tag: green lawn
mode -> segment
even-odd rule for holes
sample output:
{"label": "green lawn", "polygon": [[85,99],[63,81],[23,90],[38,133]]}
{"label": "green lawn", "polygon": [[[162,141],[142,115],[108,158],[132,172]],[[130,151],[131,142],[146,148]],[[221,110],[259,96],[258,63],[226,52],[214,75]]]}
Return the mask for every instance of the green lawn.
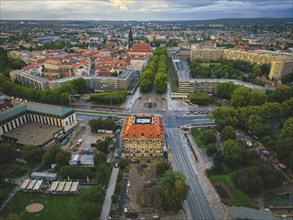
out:
{"label": "green lawn", "polygon": [[0,166],[0,171],[2,176],[6,178],[15,178],[20,177],[24,175],[29,174],[32,170],[33,169],[30,165],[26,164],[19,163],[15,162],[12,163],[4,164]]}
{"label": "green lawn", "polygon": [[229,193],[234,197],[226,200],[231,203],[230,204],[237,206],[242,206],[256,208],[256,204],[255,203],[247,194],[242,191],[237,189],[232,178],[232,173],[227,173],[229,174],[217,175],[212,175],[211,174],[210,179],[213,184],[214,185],[221,184],[219,183],[224,184],[229,191]]}
{"label": "green lawn", "polygon": [[2,200],[3,201],[7,198],[8,194],[17,186],[15,184],[7,183],[3,183],[2,185],[1,183],[0,190],[0,204],[2,204]]}
{"label": "green lawn", "polygon": [[[1,215],[7,215],[10,213],[16,213],[20,215],[24,220],[42,219],[57,220],[61,219],[80,220],[86,219],[85,215],[82,215],[79,208],[81,204],[87,201],[92,192],[92,189],[83,189],[80,195],[31,195],[30,193],[18,192],[16,194],[13,198],[5,207]],[[45,207],[41,212],[37,213],[29,213],[25,211],[25,208],[29,203],[42,203]]]}
{"label": "green lawn", "polygon": [[208,118],[211,120],[215,120],[214,116],[212,115],[208,115]]}
{"label": "green lawn", "polygon": [[200,130],[192,130],[192,132],[191,132],[193,137],[195,141],[198,145],[200,148],[205,148],[205,144],[202,142],[201,138],[203,134],[204,130],[204,129]]}
{"label": "green lawn", "polygon": [[97,111],[87,110],[75,109],[75,112],[85,113],[97,115],[107,115],[112,114],[114,116],[124,116],[128,117],[130,115],[128,114],[119,114],[111,112],[112,113],[106,112]]}
{"label": "green lawn", "polygon": [[172,92],[177,93],[179,92],[177,84],[177,80],[172,79],[171,82]]}

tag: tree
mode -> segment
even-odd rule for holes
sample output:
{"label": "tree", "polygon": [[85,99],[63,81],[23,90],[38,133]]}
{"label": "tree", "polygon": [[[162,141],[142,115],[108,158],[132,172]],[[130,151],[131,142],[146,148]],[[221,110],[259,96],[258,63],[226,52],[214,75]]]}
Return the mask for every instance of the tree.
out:
{"label": "tree", "polygon": [[221,149],[221,153],[225,162],[226,163],[232,166],[236,166],[239,162],[240,164],[242,160],[242,152],[240,147],[238,143],[234,140],[228,139],[230,140],[225,141],[224,144]]}
{"label": "tree", "polygon": [[129,161],[128,160],[123,158],[124,159],[120,159],[119,163],[120,169],[124,170],[129,164]]}
{"label": "tree", "polygon": [[224,98],[230,100],[231,96],[236,88],[237,88],[237,85],[233,84],[235,83],[228,82],[224,82],[222,83],[218,83],[217,85],[217,89],[216,87],[217,94],[220,98]]}
{"label": "tree", "polygon": [[291,98],[287,100],[283,102],[282,101],[281,108],[283,112],[286,116],[293,117],[293,98]]}
{"label": "tree", "polygon": [[201,138],[204,143],[204,144],[209,145],[207,144],[215,143],[216,141],[216,137],[214,131],[209,129],[207,129],[203,131]]}
{"label": "tree", "polygon": [[167,208],[173,210],[173,211],[177,211],[182,208],[181,207],[183,201],[187,198],[189,191],[189,187],[186,182],[185,177],[180,173],[175,171],[171,171],[169,170],[161,177],[160,181],[159,190],[162,196],[164,204]]}
{"label": "tree", "polygon": [[262,75],[262,69],[260,65],[258,64],[254,64],[252,70],[255,77],[258,76]]}
{"label": "tree", "polygon": [[166,92],[167,88],[168,81],[167,74],[165,73],[157,73],[155,77],[154,84],[156,92],[161,93],[162,93]]}
{"label": "tree", "polygon": [[62,150],[61,149],[59,145],[56,145],[50,148],[50,149],[46,151],[42,158],[42,162],[43,166],[47,168],[48,167],[52,164],[55,163],[55,157],[58,152]]}
{"label": "tree", "polygon": [[57,166],[61,166],[68,165],[71,158],[71,154],[68,152],[66,152],[62,150],[58,152],[57,152],[55,156],[55,162],[59,165]]}
{"label": "tree", "polygon": [[225,141],[229,139],[235,139],[236,137],[236,133],[235,129],[231,126],[227,126],[222,130],[221,135],[222,139]]}
{"label": "tree", "polygon": [[110,168],[105,164],[101,164],[98,168],[97,179],[98,182],[103,185],[107,185],[107,184],[109,180],[109,178],[111,174]]}
{"label": "tree", "polygon": [[215,144],[211,144],[207,145],[206,149],[207,155],[211,157],[212,156],[217,153],[217,148],[213,145]]}
{"label": "tree", "polygon": [[140,83],[140,88],[142,92],[148,92],[150,91],[152,87],[152,83],[151,79],[142,79]]}
{"label": "tree", "polygon": [[84,93],[88,91],[88,88],[87,83],[85,79],[81,77],[78,78],[71,81],[70,82],[72,85],[76,93]]}
{"label": "tree", "polygon": [[101,151],[102,153],[107,154],[108,152],[108,150],[109,142],[106,140],[99,139],[96,141],[97,145],[97,150]]}
{"label": "tree", "polygon": [[11,145],[7,143],[0,143],[0,164],[2,164],[10,162],[15,160],[16,158],[16,154],[12,146],[13,145]]}
{"label": "tree", "polygon": [[44,151],[41,147],[32,145],[25,145],[22,150],[22,155],[25,160],[30,163],[37,163],[41,162],[42,158],[43,154],[44,156]]}
{"label": "tree", "polygon": [[156,165],[156,172],[157,176],[162,177],[170,168],[170,164],[165,161],[163,161],[159,163]]}
{"label": "tree", "polygon": [[107,161],[107,156],[106,154],[102,152],[99,152],[95,154],[94,157],[94,163],[96,167],[100,167],[99,166]]}
{"label": "tree", "polygon": [[250,99],[250,93],[249,89],[248,89],[243,86],[239,86],[241,87],[236,88],[232,95],[231,96],[231,104],[235,107],[244,107],[248,105],[249,105]]}
{"label": "tree", "polygon": [[282,131],[280,137],[281,138],[293,137],[293,117],[290,118],[286,120],[282,129]]}
{"label": "tree", "polygon": [[251,194],[254,193],[258,193],[260,192],[262,188],[264,183],[261,177],[258,175],[257,170],[255,167],[250,167],[248,168],[244,168],[240,170],[235,171],[232,177],[233,177],[237,187],[243,190],[247,193]]}
{"label": "tree", "polygon": [[291,98],[293,98],[293,88],[291,87],[279,87],[274,90],[273,91],[269,90],[266,92],[268,96],[268,100],[271,102],[277,102],[281,103]]}
{"label": "tree", "polygon": [[207,105],[211,103],[212,99],[212,98],[208,93],[200,92],[198,93],[190,93],[188,96],[189,101],[194,104],[203,105]]}

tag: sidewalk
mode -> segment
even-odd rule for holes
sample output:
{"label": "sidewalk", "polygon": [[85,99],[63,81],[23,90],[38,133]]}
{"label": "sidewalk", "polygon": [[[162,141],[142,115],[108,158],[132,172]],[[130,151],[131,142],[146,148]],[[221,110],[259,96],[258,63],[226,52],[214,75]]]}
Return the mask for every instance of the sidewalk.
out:
{"label": "sidewalk", "polygon": [[109,183],[105,198],[101,213],[100,218],[100,220],[107,220],[109,217],[109,215],[112,203],[112,199],[111,198],[114,193],[115,188],[118,174],[119,170],[119,168],[114,168],[113,166],[112,172]]}
{"label": "sidewalk", "polygon": [[197,163],[194,158],[194,162],[195,166],[196,167],[198,179],[201,186],[210,205],[210,206],[214,213],[214,216],[218,219],[224,219],[225,215],[225,210],[227,209],[226,205],[221,202],[220,198],[217,193],[212,184],[206,175],[205,170],[209,168],[213,165],[212,162],[209,162],[202,153],[198,146],[194,140],[190,132],[189,133],[188,131],[187,136],[194,150],[198,160]]}

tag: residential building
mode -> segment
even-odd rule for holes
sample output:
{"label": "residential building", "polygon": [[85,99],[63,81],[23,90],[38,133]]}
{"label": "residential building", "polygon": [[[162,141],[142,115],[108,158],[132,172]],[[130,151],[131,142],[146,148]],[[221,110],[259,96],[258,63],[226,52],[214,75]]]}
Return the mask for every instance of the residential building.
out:
{"label": "residential building", "polygon": [[283,53],[271,51],[258,50],[250,51],[234,49],[208,49],[194,49],[192,50],[190,59],[192,60],[199,59],[205,62],[207,62],[224,59],[225,60],[240,60],[260,64],[270,64],[271,66],[269,77],[276,80],[280,79],[283,75],[288,74],[293,72],[293,59],[292,54],[287,53]]}

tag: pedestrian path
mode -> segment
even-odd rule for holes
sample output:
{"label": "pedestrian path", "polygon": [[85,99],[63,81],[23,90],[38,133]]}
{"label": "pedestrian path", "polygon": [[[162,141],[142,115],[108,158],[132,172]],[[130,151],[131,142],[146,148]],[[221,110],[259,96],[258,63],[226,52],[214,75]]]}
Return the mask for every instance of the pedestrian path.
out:
{"label": "pedestrian path", "polygon": [[113,166],[112,172],[108,186],[108,187],[105,198],[101,213],[100,218],[100,220],[107,220],[109,217],[109,215],[112,203],[112,196],[114,193],[115,188],[118,174],[119,172],[119,168],[114,168]]}

